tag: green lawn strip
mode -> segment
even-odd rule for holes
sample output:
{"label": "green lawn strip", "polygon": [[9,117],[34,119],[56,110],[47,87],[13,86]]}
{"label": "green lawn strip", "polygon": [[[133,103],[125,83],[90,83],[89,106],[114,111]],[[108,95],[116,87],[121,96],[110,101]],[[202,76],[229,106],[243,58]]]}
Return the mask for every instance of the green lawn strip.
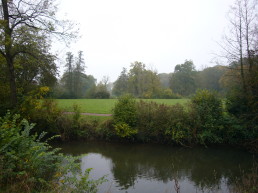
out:
{"label": "green lawn strip", "polygon": [[115,102],[118,100],[114,99],[57,99],[58,105],[58,106],[68,112],[72,112],[74,111],[73,108],[74,105],[78,105],[79,107],[81,112],[90,113],[109,114],[111,113],[113,106],[114,108]]}
{"label": "green lawn strip", "polygon": [[[117,101],[117,99],[56,99],[58,106],[68,112],[74,112],[73,107],[74,105],[78,105],[80,107],[80,111],[86,113],[108,114],[112,114],[112,110],[115,105]],[[190,99],[142,99],[145,101],[152,101],[156,102],[160,104],[173,105],[178,103],[183,104],[187,103]],[[136,99],[139,100],[141,99]]]}

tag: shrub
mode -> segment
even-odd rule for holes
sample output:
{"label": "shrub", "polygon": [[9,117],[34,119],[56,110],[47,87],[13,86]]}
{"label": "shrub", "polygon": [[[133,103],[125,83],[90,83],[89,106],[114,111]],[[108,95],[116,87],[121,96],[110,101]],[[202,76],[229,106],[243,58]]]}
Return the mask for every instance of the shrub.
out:
{"label": "shrub", "polygon": [[44,131],[42,130],[47,130],[49,134],[56,135],[60,135],[63,141],[79,138],[77,137],[87,138],[88,136],[87,131],[89,127],[91,130],[91,123],[87,122],[82,123],[81,119],[81,115],[80,108],[76,105],[73,106],[73,115],[65,115],[63,111],[60,109],[55,101],[51,99],[44,99],[44,96],[48,93],[49,89],[46,87],[42,87],[30,93],[30,96],[24,97],[24,101],[20,107],[22,115],[31,121],[37,124],[35,131],[40,132]]}
{"label": "shrub", "polygon": [[58,127],[58,131],[57,131],[63,141],[64,141],[79,137],[77,136],[82,134],[78,131],[81,129],[81,121],[80,123],[81,118],[81,114],[80,109],[78,105],[74,105],[73,108],[73,114],[64,116],[60,119],[59,119],[57,123]]}
{"label": "shrub", "polygon": [[19,121],[20,116],[16,115],[12,120],[9,112],[6,116],[0,119],[0,127],[1,131],[0,142],[0,153],[2,162],[0,171],[1,171],[0,180],[1,184],[8,185],[17,184],[23,190],[30,191],[30,189],[41,188],[45,186],[52,178],[57,169],[56,163],[61,161],[59,156],[55,155],[55,150],[48,152],[49,148],[48,144],[43,142],[39,142],[45,134],[39,136],[35,135],[30,135],[30,132],[34,125],[30,125],[26,120]]}
{"label": "shrub", "polygon": [[114,127],[117,135],[121,137],[133,137],[131,136],[137,133],[137,131],[133,128],[135,128],[137,121],[137,115],[136,102],[134,98],[129,95],[125,95],[125,96],[120,97],[118,101],[113,110]]}
{"label": "shrub", "polygon": [[41,87],[29,93],[29,95],[23,98],[23,102],[20,106],[20,110],[19,111],[22,116],[28,120],[37,124],[37,126],[35,130],[39,133],[46,129],[49,133],[54,134],[58,134],[59,128],[59,123],[63,121],[64,117],[63,116],[63,112],[58,108],[57,104],[54,100],[48,99],[44,99],[44,96],[49,92],[49,88],[47,87]]}
{"label": "shrub", "polygon": [[126,137],[131,136],[137,134],[137,130],[132,128],[126,123],[122,123],[124,122],[120,123],[116,123],[114,127],[115,130],[117,135],[123,138]]}
{"label": "shrub", "polygon": [[[238,141],[243,144],[249,149],[253,151],[258,151],[258,104],[258,96],[257,89],[252,92],[248,91],[244,91],[240,88],[238,87],[236,88],[232,88],[227,94],[226,107],[228,111],[231,118],[232,119],[237,120],[233,123],[237,128],[237,130],[233,130],[234,134],[234,136],[236,136]],[[256,81],[250,82],[249,82],[249,86],[252,85],[249,89],[251,88],[253,89],[257,88],[257,79]],[[236,135],[237,132],[238,135]]]}
{"label": "shrub", "polygon": [[222,142],[223,124],[223,114],[222,101],[215,92],[212,92],[208,90],[198,90],[191,100],[191,105],[192,105],[190,110],[195,119],[196,128],[198,128],[197,133],[197,135],[199,142],[203,144],[208,143],[218,143]]}
{"label": "shrub", "polygon": [[100,124],[99,128],[97,130],[98,137],[101,139],[108,140],[108,141],[116,138],[116,132],[114,128],[114,121],[113,119],[110,119],[106,120]]}
{"label": "shrub", "polygon": [[63,141],[67,141],[79,139],[93,139],[99,136],[97,129],[99,126],[99,121],[95,120],[89,120],[81,118],[81,114],[79,112],[79,118],[76,112],[75,113],[66,115],[60,120],[59,121],[58,126],[59,124],[59,129],[58,131],[60,136]]}
{"label": "shrub", "polygon": [[36,134],[32,135],[30,134],[35,124],[30,124],[25,119],[21,120],[19,114],[12,117],[10,113],[7,113],[6,117],[0,118],[0,187],[1,187],[0,191],[9,192],[51,192],[49,191],[58,192],[81,192],[96,193],[98,184],[102,182],[103,178],[96,181],[89,180],[89,170],[82,172],[79,169],[80,165],[75,163],[78,158],[67,157],[57,153],[58,149],[52,149],[47,141],[41,142],[41,141],[45,134],[37,135]]}
{"label": "shrub", "polygon": [[140,140],[145,141],[157,141],[164,140],[164,133],[165,127],[170,123],[166,122],[168,121],[168,110],[165,105],[160,105],[154,102],[148,102],[140,101],[137,105],[137,112],[138,118],[137,127],[139,132],[138,137]]}
{"label": "shrub", "polygon": [[138,119],[137,126],[138,132],[139,130],[138,136],[140,140],[147,141],[171,142],[179,144],[191,143],[191,139],[190,132],[191,128],[189,122],[188,115],[186,111],[183,106],[179,104],[171,106],[169,106],[162,104],[158,104],[154,102],[148,102],[140,101],[137,105]]}

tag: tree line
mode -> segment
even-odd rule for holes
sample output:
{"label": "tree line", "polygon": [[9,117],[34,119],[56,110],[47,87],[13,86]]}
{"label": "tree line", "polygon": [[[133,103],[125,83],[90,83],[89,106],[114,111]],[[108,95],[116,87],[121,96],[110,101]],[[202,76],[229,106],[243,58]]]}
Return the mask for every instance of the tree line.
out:
{"label": "tree line", "polygon": [[223,75],[227,72],[227,67],[218,65],[214,67],[205,68],[204,70],[198,71],[195,68],[193,61],[187,60],[182,64],[176,65],[173,73],[163,73],[159,74],[154,70],[146,69],[146,65],[141,62],[135,62],[131,64],[131,67],[128,72],[124,67],[121,73],[117,80],[114,82],[114,86],[111,93],[115,96],[119,96],[123,95],[127,93],[139,98],[173,98],[188,97],[195,93],[196,89],[207,89],[219,92],[222,94],[224,90],[223,86],[220,82],[224,79]]}
{"label": "tree line", "polygon": [[66,64],[66,69],[60,80],[58,80],[52,89],[54,98],[103,98],[118,97],[126,94],[130,94],[137,98],[168,98],[166,99],[188,97],[194,94],[199,89],[206,89],[216,91],[222,94],[225,92],[224,80],[228,69],[227,67],[218,65],[213,67],[209,67],[199,71],[196,70],[194,63],[190,60],[186,60],[183,64],[179,64],[175,66],[174,72],[168,73],[163,73],[159,74],[156,70],[148,69],[144,63],[136,61],[130,65],[130,69],[123,68],[117,80],[113,83],[109,82],[109,78],[104,76],[98,84],[94,76],[85,74],[85,65],[82,51],[79,51],[78,56],[74,58],[74,55],[70,52],[67,53]]}

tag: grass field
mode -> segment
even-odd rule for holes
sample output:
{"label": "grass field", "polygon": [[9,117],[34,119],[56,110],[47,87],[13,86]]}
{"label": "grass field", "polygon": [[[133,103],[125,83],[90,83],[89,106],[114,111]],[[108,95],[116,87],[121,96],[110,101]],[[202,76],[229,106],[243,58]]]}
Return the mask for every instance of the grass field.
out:
{"label": "grass field", "polygon": [[[56,99],[58,106],[68,112],[72,112],[73,111],[73,107],[74,105],[78,105],[80,108],[81,112],[90,113],[109,114],[113,113],[112,112],[112,110],[115,104],[118,100],[116,99]],[[188,99],[144,99],[144,101],[153,101],[162,104],[173,105],[177,103],[179,103],[183,104],[190,100]]]}

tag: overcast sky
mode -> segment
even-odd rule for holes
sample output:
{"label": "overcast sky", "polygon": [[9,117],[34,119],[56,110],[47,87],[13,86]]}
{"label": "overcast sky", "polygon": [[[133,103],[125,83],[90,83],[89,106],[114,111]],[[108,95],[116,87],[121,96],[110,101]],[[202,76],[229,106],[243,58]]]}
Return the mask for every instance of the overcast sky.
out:
{"label": "overcast sky", "polygon": [[[60,0],[59,9],[59,15],[66,14],[66,17],[79,23],[81,37],[77,42],[73,42],[70,47],[62,50],[61,58],[64,58],[67,51],[70,51],[77,55],[78,49],[84,52],[86,68],[85,74],[91,74],[100,81],[103,76],[109,76],[111,81],[115,81],[124,67],[129,68],[131,62],[138,61],[145,63],[147,67],[158,71],[158,73],[166,73],[173,72],[175,65],[183,63],[187,59],[191,59],[199,70],[205,67],[217,65],[211,62],[215,53],[219,52],[219,47],[216,42],[220,41],[223,34],[226,29],[227,21],[226,15],[234,0],[71,0]],[[64,59],[60,66],[60,71],[62,71],[64,64]]]}

